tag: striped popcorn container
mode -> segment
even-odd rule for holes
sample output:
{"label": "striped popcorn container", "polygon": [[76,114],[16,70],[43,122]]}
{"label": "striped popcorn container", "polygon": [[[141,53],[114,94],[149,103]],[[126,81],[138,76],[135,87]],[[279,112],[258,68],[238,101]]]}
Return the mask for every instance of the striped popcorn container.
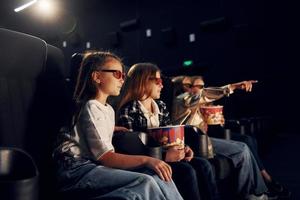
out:
{"label": "striped popcorn container", "polygon": [[184,125],[176,125],[172,126],[166,126],[162,127],[150,128],[148,130],[148,134],[151,136],[164,147],[169,147],[178,145],[182,147],[183,149],[184,145]]}

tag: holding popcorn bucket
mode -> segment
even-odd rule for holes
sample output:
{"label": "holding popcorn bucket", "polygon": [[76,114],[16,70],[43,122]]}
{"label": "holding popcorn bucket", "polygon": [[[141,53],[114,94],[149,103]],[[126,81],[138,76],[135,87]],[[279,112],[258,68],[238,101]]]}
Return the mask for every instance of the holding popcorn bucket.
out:
{"label": "holding popcorn bucket", "polygon": [[183,148],[184,148],[184,125],[176,125],[174,126],[168,126],[152,128],[148,128],[148,132],[150,136],[151,136],[164,147],[167,148],[173,146],[177,146],[177,145]]}
{"label": "holding popcorn bucket", "polygon": [[224,124],[223,107],[224,106],[218,105],[214,106],[214,105],[210,106],[202,106],[200,107],[200,111],[204,118],[204,121],[209,125],[222,125]]}

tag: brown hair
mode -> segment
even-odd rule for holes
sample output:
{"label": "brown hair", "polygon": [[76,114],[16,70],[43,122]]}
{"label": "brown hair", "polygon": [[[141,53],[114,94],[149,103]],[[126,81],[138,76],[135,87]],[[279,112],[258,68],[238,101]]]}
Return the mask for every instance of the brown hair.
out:
{"label": "brown hair", "polygon": [[192,84],[194,84],[195,80],[200,79],[204,81],[204,80],[203,76],[192,76],[191,79],[192,80]]}
{"label": "brown hair", "polygon": [[92,73],[95,71],[101,70],[104,64],[112,59],[114,59],[122,63],[121,59],[117,56],[112,53],[108,52],[96,51],[88,51],[90,52],[86,52],[82,61],[80,67],[74,92],[73,97],[74,101],[76,102],[80,102],[86,100],[87,100],[96,96],[97,89],[96,85],[92,79]]}
{"label": "brown hair", "polygon": [[137,63],[130,68],[127,75],[128,75],[127,79],[126,79],[124,91],[125,93],[118,107],[119,108],[120,108],[125,104],[133,100],[142,100],[143,96],[146,95],[149,97],[151,93],[151,87],[150,89],[149,84],[150,78],[151,78],[156,76],[156,72],[160,72],[160,70],[155,64],[149,63]]}
{"label": "brown hair", "polygon": [[92,77],[92,73],[95,71],[101,70],[104,64],[113,59],[114,59],[118,61],[122,64],[122,62],[120,58],[114,54],[110,52],[96,51],[89,51],[84,54],[84,55],[83,59],[80,65],[79,71],[75,88],[73,95],[73,98],[75,106],[75,110],[72,121],[72,122],[74,126],[81,112],[82,107],[83,107],[88,100],[96,96],[97,94],[97,88],[96,84],[93,80]]}

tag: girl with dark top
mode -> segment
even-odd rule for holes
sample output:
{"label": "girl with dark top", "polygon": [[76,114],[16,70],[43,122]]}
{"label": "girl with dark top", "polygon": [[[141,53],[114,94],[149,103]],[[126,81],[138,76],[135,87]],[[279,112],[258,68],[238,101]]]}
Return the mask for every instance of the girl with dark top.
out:
{"label": "girl with dark top", "polygon": [[[122,99],[120,104],[118,125],[126,127],[131,131],[145,131],[149,128],[170,125],[170,117],[165,104],[159,100],[161,89],[163,88],[160,71],[156,65],[149,63],[140,63],[132,66],[129,71],[125,86],[126,90],[124,91],[125,95]],[[173,174],[173,179],[179,191],[182,195],[184,199],[200,199],[200,193],[202,199],[219,199],[214,175],[210,163],[205,159],[193,156],[193,152],[187,145],[183,150],[178,146],[167,148],[164,159],[172,168]]]}

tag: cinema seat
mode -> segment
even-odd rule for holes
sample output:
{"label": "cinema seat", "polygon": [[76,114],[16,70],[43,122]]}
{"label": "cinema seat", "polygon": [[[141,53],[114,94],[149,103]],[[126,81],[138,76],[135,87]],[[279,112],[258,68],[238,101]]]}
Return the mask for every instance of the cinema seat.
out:
{"label": "cinema seat", "polygon": [[68,114],[68,92],[65,87],[65,74],[64,57],[60,49],[50,45],[41,39],[22,33],[0,28],[0,134],[0,148],[18,148],[32,156],[34,164],[36,165],[39,172],[39,199],[56,199],[50,196],[55,193],[54,175],[52,170],[51,155],[53,141],[60,127],[64,124]]}

